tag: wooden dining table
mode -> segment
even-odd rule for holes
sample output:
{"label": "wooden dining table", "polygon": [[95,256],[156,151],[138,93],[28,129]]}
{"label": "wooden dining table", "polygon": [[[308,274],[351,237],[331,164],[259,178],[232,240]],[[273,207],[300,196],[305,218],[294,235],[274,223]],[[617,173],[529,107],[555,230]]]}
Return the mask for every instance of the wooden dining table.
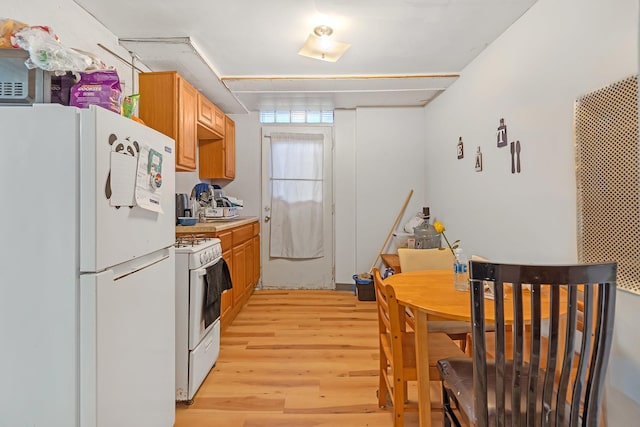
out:
{"label": "wooden dining table", "polygon": [[[458,291],[454,289],[454,283],[453,270],[429,270],[409,272],[392,275],[384,279],[385,283],[392,286],[395,292],[398,303],[413,310],[415,318],[415,343],[417,363],[419,412],[419,425],[423,427],[431,425],[430,384],[428,360],[428,319],[432,318],[467,321],[471,321],[471,304],[470,291]],[[485,322],[495,322],[493,299],[485,298]],[[513,314],[511,304],[505,304],[505,324],[513,324]],[[542,313],[547,312],[549,307],[549,295],[541,294]],[[530,304],[524,304],[523,317],[525,322],[531,318],[530,311]],[[512,297],[510,293],[505,292],[505,300]],[[561,297],[561,307],[565,307],[566,299],[565,295],[564,304]]]}

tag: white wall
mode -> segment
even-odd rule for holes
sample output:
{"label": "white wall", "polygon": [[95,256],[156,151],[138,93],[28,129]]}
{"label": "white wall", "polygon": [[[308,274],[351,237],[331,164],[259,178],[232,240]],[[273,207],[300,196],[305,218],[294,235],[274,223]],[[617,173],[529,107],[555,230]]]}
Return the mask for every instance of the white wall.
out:
{"label": "white wall", "polygon": [[[412,188],[414,193],[402,219],[399,222],[400,228],[425,205],[425,175],[424,158],[425,154],[424,113],[423,108],[358,108],[355,117],[356,140],[355,167],[356,178],[355,195],[356,259],[354,274],[361,273],[369,271],[408,195]],[[337,282],[341,282],[343,278],[337,278]]]}
{"label": "white wall", "polygon": [[335,141],[334,160],[334,192],[335,214],[334,220],[335,230],[335,275],[337,283],[353,283],[352,275],[357,274],[355,268],[356,246],[356,170],[355,166],[356,152],[356,110],[340,110],[334,112],[334,137]]}
{"label": "white wall", "polygon": [[[448,227],[447,237],[460,240],[468,252],[487,256],[492,259],[511,262],[552,263],[575,262],[577,258],[576,237],[576,191],[573,128],[573,107],[575,98],[638,72],[638,0],[618,0],[614,2],[569,0],[565,1],[539,0],[528,12],[463,71],[460,79],[425,109],[427,150],[426,154],[427,182],[425,198],[431,201],[434,212]],[[611,426],[637,424],[640,411],[640,342],[627,339],[636,335],[633,329],[640,322],[639,297],[619,290],[612,358],[609,367],[609,380],[612,386],[608,394],[608,419]],[[506,118],[509,141],[521,140],[522,174],[511,174],[509,148],[496,148],[496,130],[500,118]],[[474,153],[478,145],[483,151],[484,172],[474,172]],[[460,135],[465,143],[465,160],[456,160],[455,145]]]}
{"label": "white wall", "polygon": [[[80,49],[93,54],[100,58],[106,65],[115,67],[123,86],[123,94],[129,95],[134,87],[130,67],[97,45],[99,43],[130,62],[131,58],[127,50],[119,46],[116,37],[100,23],[71,0],[30,0],[25,2],[11,1],[4,1],[0,18],[9,18],[23,22],[28,25],[42,25],[49,26],[59,37],[62,44],[66,47]],[[135,64],[145,71],[150,71],[140,63]],[[135,88],[137,93],[137,76],[135,82]]]}

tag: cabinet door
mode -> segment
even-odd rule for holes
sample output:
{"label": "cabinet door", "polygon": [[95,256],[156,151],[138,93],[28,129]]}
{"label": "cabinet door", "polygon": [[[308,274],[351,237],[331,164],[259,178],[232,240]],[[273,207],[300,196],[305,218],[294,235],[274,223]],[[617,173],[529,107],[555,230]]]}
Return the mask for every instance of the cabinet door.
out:
{"label": "cabinet door", "polygon": [[209,127],[213,129],[215,124],[215,108],[213,104],[204,96],[200,93],[198,93],[198,122],[203,125]]}
{"label": "cabinet door", "polygon": [[253,268],[254,260],[253,250],[254,251],[253,239],[249,239],[245,244],[245,271],[247,283],[247,292],[251,292],[249,288],[252,288],[255,283],[254,280],[254,266]]}
{"label": "cabinet door", "polygon": [[224,176],[229,179],[235,179],[235,161],[236,163],[235,154],[235,122],[231,119],[225,115],[225,130],[224,147],[225,169]]}
{"label": "cabinet door", "polygon": [[256,285],[259,281],[260,277],[260,237],[261,236],[257,235],[253,237],[253,278],[252,282]]}
{"label": "cabinet door", "polygon": [[224,114],[207,98],[205,96],[198,92],[197,97],[197,135],[199,140],[211,140],[222,139],[225,130],[224,123]]}
{"label": "cabinet door", "polygon": [[214,107],[214,120],[213,129],[217,132],[223,136],[225,136],[226,131],[226,127],[225,123],[226,117],[223,111],[218,108],[217,106],[213,105]]}
{"label": "cabinet door", "polygon": [[197,106],[197,91],[185,80],[179,77],[178,86],[178,109],[179,113],[178,126],[178,137],[176,143],[177,148],[176,163],[176,170],[188,170],[192,171],[196,169],[196,148],[197,138],[196,134]]}
{"label": "cabinet door", "polygon": [[233,297],[234,304],[239,303],[243,296],[246,288],[246,263],[245,258],[246,248],[244,244],[236,246],[232,249],[233,278],[232,276],[234,290]]}

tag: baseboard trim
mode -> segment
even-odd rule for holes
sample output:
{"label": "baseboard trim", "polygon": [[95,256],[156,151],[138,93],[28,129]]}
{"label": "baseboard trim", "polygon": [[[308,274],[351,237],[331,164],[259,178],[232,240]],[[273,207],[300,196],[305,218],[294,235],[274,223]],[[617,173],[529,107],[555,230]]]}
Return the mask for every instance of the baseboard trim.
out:
{"label": "baseboard trim", "polygon": [[335,286],[335,290],[338,291],[345,291],[354,292],[355,283],[350,283],[349,284],[345,283],[336,283]]}

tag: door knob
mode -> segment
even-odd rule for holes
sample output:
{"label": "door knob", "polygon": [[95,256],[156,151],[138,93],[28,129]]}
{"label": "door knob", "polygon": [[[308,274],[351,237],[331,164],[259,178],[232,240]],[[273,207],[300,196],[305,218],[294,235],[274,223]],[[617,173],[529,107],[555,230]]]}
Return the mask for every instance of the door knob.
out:
{"label": "door knob", "polygon": [[270,218],[270,216],[266,216],[264,217],[264,221],[265,223],[269,222]]}

